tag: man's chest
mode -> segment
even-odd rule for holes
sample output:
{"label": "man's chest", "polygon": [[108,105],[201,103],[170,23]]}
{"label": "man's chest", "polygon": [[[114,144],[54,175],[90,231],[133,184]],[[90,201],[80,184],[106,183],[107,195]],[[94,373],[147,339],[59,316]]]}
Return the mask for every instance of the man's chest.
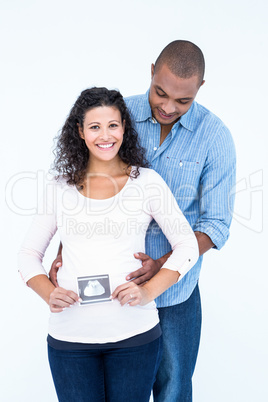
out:
{"label": "man's chest", "polygon": [[204,139],[201,139],[198,133],[191,132],[181,127],[173,133],[170,132],[166,137],[162,144],[160,146],[160,125],[156,124],[137,124],[136,128],[139,134],[140,145],[146,150],[146,157],[152,168],[155,170],[167,181],[167,177],[176,176],[177,181],[184,181],[185,178],[196,183],[196,178],[201,175],[207,156],[208,145]]}

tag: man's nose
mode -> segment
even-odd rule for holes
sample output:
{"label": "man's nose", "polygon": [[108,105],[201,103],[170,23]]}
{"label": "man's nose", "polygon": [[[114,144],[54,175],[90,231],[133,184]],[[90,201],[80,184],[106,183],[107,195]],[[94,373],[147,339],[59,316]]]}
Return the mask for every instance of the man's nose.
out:
{"label": "man's nose", "polygon": [[163,105],[163,110],[167,115],[175,113],[176,109],[176,105],[175,105],[174,101],[170,100],[166,100],[166,101]]}

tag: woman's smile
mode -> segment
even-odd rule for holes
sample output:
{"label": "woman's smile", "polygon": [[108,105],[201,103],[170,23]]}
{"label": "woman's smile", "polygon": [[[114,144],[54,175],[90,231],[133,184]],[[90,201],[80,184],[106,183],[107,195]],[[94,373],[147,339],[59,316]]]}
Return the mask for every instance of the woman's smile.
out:
{"label": "woman's smile", "polygon": [[84,140],[90,154],[90,159],[91,163],[95,160],[102,161],[106,163],[119,158],[118,153],[123,141],[123,137],[125,125],[125,122],[122,122],[120,111],[116,108],[111,106],[102,106],[93,108],[86,112],[83,127],[79,128],[80,137]]}
{"label": "woman's smile", "polygon": [[106,143],[100,144],[95,145],[102,150],[109,150],[114,146],[115,142],[111,143],[104,144]]}

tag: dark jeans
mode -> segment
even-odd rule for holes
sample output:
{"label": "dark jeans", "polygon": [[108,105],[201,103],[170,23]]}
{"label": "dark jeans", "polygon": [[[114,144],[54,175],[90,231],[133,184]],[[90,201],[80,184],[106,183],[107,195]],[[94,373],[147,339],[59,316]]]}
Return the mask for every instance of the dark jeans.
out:
{"label": "dark jeans", "polygon": [[56,350],[48,345],[48,354],[51,371],[58,398],[60,402],[71,402],[75,401],[84,402],[148,402],[155,378],[161,357],[162,347],[162,337],[142,346],[126,348],[115,349],[67,350],[68,351]]}
{"label": "dark jeans", "polygon": [[198,352],[201,328],[201,305],[198,284],[194,290],[189,299],[182,303],[174,306],[169,307],[159,308],[160,325],[162,329],[163,343],[163,355],[157,375],[156,381],[154,385],[154,402],[192,402],[192,379]]}

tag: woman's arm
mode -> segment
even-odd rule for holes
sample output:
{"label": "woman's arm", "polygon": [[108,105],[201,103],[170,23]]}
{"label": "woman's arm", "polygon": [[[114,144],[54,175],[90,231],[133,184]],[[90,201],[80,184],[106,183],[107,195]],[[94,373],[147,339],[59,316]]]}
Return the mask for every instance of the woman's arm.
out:
{"label": "woman's arm", "polygon": [[[172,254],[172,250],[161,257],[155,260],[149,256],[141,252],[133,254],[135,258],[140,260],[142,264],[142,268],[137,269],[139,270],[134,271],[127,275],[126,280],[133,280],[136,284],[140,285],[145,283],[155,275],[161,268],[170,256]],[[199,256],[201,256],[213,247],[215,246],[211,240],[209,236],[204,233],[198,232],[194,232],[198,243],[199,251]],[[57,259],[53,262],[59,264]],[[51,282],[54,283],[54,281]]]}
{"label": "woman's arm", "polygon": [[114,291],[111,296],[112,299],[118,298],[119,301],[122,306],[127,303],[131,306],[140,305],[145,305],[152,301],[177,282],[180,276],[179,272],[168,269],[163,268],[151,279],[147,283],[142,286],[137,285],[131,281],[123,284],[117,287]]}
{"label": "woman's arm", "polygon": [[28,286],[33,290],[48,304],[49,304],[50,294],[54,291],[55,287],[49,280],[47,276],[42,274],[32,277],[27,283]]}
{"label": "woman's arm", "polygon": [[26,284],[31,288],[49,305],[51,312],[55,312],[54,313],[63,311],[65,308],[69,307],[78,301],[79,297],[75,292],[61,288],[60,287],[56,288],[50,281],[46,275],[42,275],[33,276]]}
{"label": "woman's arm", "polygon": [[68,307],[78,301],[78,296],[76,293],[60,288],[55,289],[55,287],[49,280],[45,270],[42,265],[43,256],[52,238],[57,230],[56,207],[56,198],[57,184],[54,180],[52,183],[47,183],[43,198],[38,205],[38,212],[34,218],[22,245],[18,255],[18,259],[19,271],[25,283],[35,291],[49,305],[51,312],[61,312],[63,308]]}
{"label": "woman's arm", "polygon": [[46,250],[49,245],[52,238],[57,230],[56,203],[57,185],[55,181],[45,183],[43,197],[38,201],[37,212],[33,219],[29,229],[22,244],[21,248],[18,254],[18,266],[21,276],[25,283],[26,283],[32,278],[38,275],[48,275],[42,264],[43,258]]}

